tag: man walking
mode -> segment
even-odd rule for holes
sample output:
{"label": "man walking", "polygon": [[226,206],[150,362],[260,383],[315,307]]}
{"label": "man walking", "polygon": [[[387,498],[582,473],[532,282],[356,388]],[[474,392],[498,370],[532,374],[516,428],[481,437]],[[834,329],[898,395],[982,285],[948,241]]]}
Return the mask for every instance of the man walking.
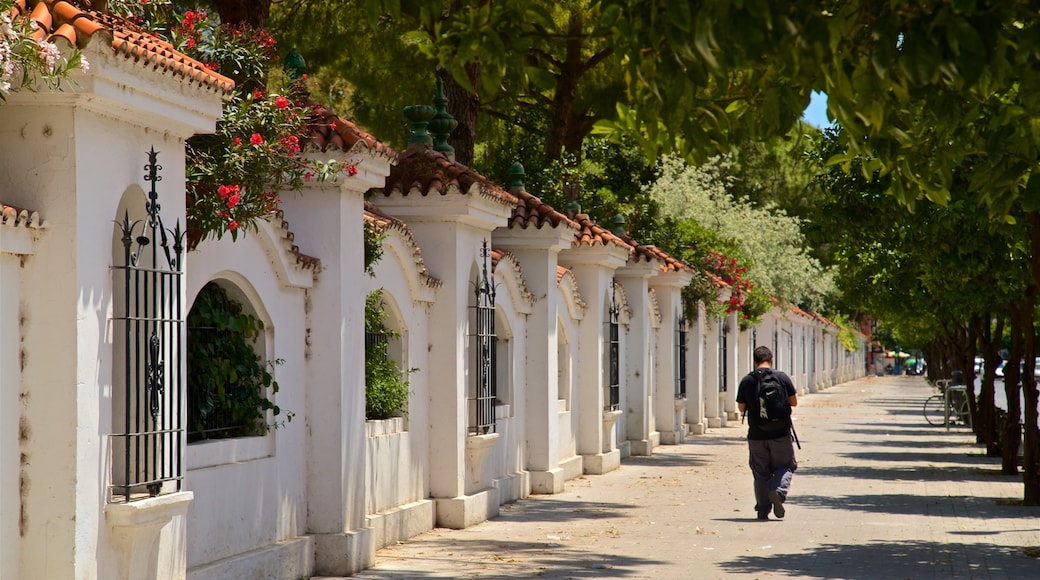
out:
{"label": "man walking", "polygon": [[791,408],[797,405],[797,392],[790,377],[786,373],[772,369],[773,355],[770,349],[764,346],[758,346],[753,353],[755,369],[741,380],[736,397],[738,408],[746,416],[748,423],[749,464],[753,474],[756,503],[755,507],[759,520],[768,520],[770,507],[777,518],[783,518],[785,513],[784,503],[788,493],[793,473],[797,467],[792,439]]}

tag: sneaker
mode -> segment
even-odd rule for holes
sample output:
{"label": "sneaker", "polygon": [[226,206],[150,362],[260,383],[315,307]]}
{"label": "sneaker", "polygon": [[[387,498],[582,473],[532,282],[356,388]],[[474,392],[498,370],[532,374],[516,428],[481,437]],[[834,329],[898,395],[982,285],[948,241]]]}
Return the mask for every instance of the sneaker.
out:
{"label": "sneaker", "polygon": [[785,512],[783,502],[781,497],[777,491],[770,491],[768,495],[773,507],[773,512],[776,517],[780,519],[784,518]]}

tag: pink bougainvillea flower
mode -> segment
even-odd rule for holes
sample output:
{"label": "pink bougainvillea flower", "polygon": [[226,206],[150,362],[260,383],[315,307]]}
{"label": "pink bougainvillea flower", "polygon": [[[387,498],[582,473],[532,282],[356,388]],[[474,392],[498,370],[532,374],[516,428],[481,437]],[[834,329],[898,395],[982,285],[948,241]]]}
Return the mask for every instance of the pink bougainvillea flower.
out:
{"label": "pink bougainvillea flower", "polygon": [[263,137],[257,133],[253,133],[250,138],[250,143],[253,145],[260,145],[264,143]]}
{"label": "pink bougainvillea flower", "polygon": [[275,100],[275,104],[277,108],[281,109],[285,109],[289,105],[289,101],[286,97],[282,96],[278,96]]}
{"label": "pink bougainvillea flower", "polygon": [[237,222],[233,219],[229,221],[228,228],[231,232],[236,230],[238,226]]}
{"label": "pink bougainvillea flower", "polygon": [[230,188],[225,185],[220,185],[217,191],[222,200],[226,200],[230,193]]}
{"label": "pink bougainvillea flower", "polygon": [[239,203],[240,199],[240,194],[236,192],[231,194],[226,201],[229,209],[233,208]]}

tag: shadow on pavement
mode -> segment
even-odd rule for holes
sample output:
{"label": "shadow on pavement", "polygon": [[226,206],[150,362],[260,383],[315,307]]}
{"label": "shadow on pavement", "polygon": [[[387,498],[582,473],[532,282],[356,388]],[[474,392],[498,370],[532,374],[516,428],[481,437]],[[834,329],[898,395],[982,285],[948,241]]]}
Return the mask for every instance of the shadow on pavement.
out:
{"label": "shadow on pavement", "polygon": [[[919,439],[906,439],[898,438],[896,439],[870,440],[869,445],[872,447],[889,447],[912,448],[948,448],[952,446],[951,442],[940,440],[923,441]],[[978,444],[964,444],[964,453],[978,453]],[[859,440],[836,440],[836,442],[847,443],[855,445],[864,443]]]}
{"label": "shadow on pavement", "polygon": [[410,566],[406,574],[395,568],[394,561],[404,561],[409,558],[391,558],[375,567],[356,574],[355,578],[444,578],[444,569],[455,570],[458,577],[503,578],[623,578],[640,574],[639,569],[662,564],[661,560],[571,549],[564,545],[550,541],[542,542],[516,542],[444,538],[425,542],[424,546],[437,555],[426,555],[415,559],[430,564],[430,571],[419,571]]}
{"label": "shadow on pavement", "polygon": [[539,501],[525,501],[503,506],[497,519],[502,521],[527,522],[549,521],[555,523],[562,523],[575,520],[590,520],[623,517],[627,516],[627,511],[641,506],[614,502],[609,503],[559,500],[552,496],[537,496]]}
{"label": "shadow on pavement", "polygon": [[[896,542],[875,542],[863,545],[833,544],[822,544],[804,553],[792,554],[747,555],[719,565],[722,569],[734,574],[766,574],[778,576],[791,575],[825,578],[842,578],[852,580],[873,580],[879,578],[933,578],[974,577],[973,571],[989,577],[1026,578],[1036,576],[1038,562],[1026,556],[1017,548],[984,543],[972,543],[968,554],[964,545],[925,541],[900,541]],[[969,563],[968,568],[955,568],[953,562],[963,562],[966,557]]]}
{"label": "shadow on pavement", "polygon": [[994,462],[994,458],[988,458],[979,454],[977,449],[965,448],[964,452],[920,452],[910,451],[902,452],[880,451],[876,452],[871,451],[844,453],[838,455],[850,459],[883,462],[906,462],[918,464],[937,463],[956,463],[966,467],[973,467],[989,465]]}
{"label": "shadow on pavement", "polygon": [[994,481],[994,477],[1007,477],[1009,481],[1021,481],[1021,475],[1003,475],[997,470],[982,470],[971,468],[949,467],[907,467],[881,468],[861,466],[824,466],[806,465],[798,470],[798,475],[805,477],[840,477],[861,480],[867,479],[880,481]]}
{"label": "shadow on pavement", "polygon": [[799,507],[820,508],[841,511],[853,510],[862,512],[895,514],[906,516],[961,517],[1014,519],[1037,518],[1040,514],[1040,508],[1026,508],[1019,506],[1008,506],[997,503],[1002,498],[965,496],[923,497],[919,495],[886,493],[878,495],[836,496],[802,496],[792,494],[790,502],[793,510]]}
{"label": "shadow on pavement", "polygon": [[[872,436],[876,436],[888,433],[899,436],[918,437],[927,437],[938,436],[947,434],[944,427],[940,426],[932,426],[928,425],[922,416],[920,425],[894,424],[876,424],[870,428],[845,428],[841,429],[841,433],[855,434],[860,434]],[[950,428],[949,435],[966,435],[970,433],[968,429],[958,426]]]}
{"label": "shadow on pavement", "polygon": [[656,454],[651,456],[631,456],[626,458],[622,461],[621,468],[642,466],[651,467],[700,467],[712,464],[712,457],[693,454],[672,454],[666,455],[660,454]]}

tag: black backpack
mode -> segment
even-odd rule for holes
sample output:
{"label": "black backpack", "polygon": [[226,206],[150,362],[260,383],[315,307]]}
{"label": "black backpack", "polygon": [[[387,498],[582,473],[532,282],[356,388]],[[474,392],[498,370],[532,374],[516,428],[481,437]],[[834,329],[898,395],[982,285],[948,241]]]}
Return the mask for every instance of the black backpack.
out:
{"label": "black backpack", "polygon": [[757,399],[757,411],[755,423],[759,429],[766,431],[779,431],[787,428],[790,424],[790,419],[792,412],[787,390],[776,375],[769,369],[754,372],[758,380]]}

